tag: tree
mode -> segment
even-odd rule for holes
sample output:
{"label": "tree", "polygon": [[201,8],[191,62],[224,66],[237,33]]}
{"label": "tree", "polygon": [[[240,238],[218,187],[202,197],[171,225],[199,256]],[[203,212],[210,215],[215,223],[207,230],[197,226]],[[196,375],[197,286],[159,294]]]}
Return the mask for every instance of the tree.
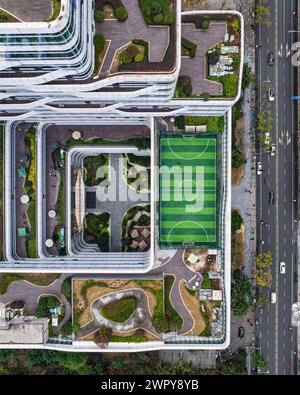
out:
{"label": "tree", "polygon": [[201,98],[202,97],[204,101],[208,101],[210,97],[210,94],[207,92],[205,92],[201,94]]}
{"label": "tree", "polygon": [[95,10],[94,17],[96,22],[103,22],[105,18],[105,16],[104,12],[103,12],[99,10],[97,10],[96,12]]}
{"label": "tree", "polygon": [[60,334],[63,336],[68,336],[72,335],[73,331],[73,326],[71,322],[68,322],[66,323],[62,326],[60,330]]}
{"label": "tree", "polygon": [[251,304],[251,300],[252,296],[251,291],[251,285],[249,281],[246,277],[243,277],[243,278],[235,280],[232,285],[231,295],[232,297],[232,311],[235,316],[242,316],[247,314],[250,308]]}
{"label": "tree", "polygon": [[242,85],[242,89],[244,89],[249,88],[251,81],[251,70],[250,66],[246,63],[245,62],[243,69]]}
{"label": "tree", "polygon": [[158,14],[153,17],[154,24],[155,23],[159,24],[162,23],[163,19],[163,14],[159,14],[161,13]]}
{"label": "tree", "polygon": [[243,220],[241,216],[237,210],[234,210],[231,215],[231,227],[232,233],[234,233],[239,230],[240,230],[242,225],[243,225]]}
{"label": "tree", "polygon": [[265,297],[264,293],[260,292],[258,295],[257,299],[257,303],[256,304],[258,308],[263,309],[267,306],[268,302],[267,298]]}
{"label": "tree", "polygon": [[112,358],[112,360],[111,364],[114,370],[115,369],[122,369],[124,365],[124,358],[120,356],[116,356]]}
{"label": "tree", "polygon": [[256,367],[261,369],[265,369],[267,366],[267,362],[266,358],[259,353],[255,352],[252,356],[252,364]]}
{"label": "tree", "polygon": [[208,19],[204,19],[201,23],[200,27],[202,28],[200,29],[207,30],[209,27],[209,21]]}
{"label": "tree", "polygon": [[133,59],[127,51],[125,51],[120,54],[120,62],[123,64],[129,64],[131,63]]}
{"label": "tree", "polygon": [[221,368],[221,372],[220,370],[221,375],[247,375],[246,362],[247,352],[243,349],[241,348],[231,358],[222,363]]}
{"label": "tree", "polygon": [[64,280],[62,284],[61,291],[67,299],[70,299],[71,297],[71,280],[72,279],[68,278]]}
{"label": "tree", "polygon": [[122,6],[121,6],[119,7],[118,7],[114,9],[114,13],[117,19],[122,22],[126,20],[128,18],[128,14],[126,9]]}
{"label": "tree", "polygon": [[158,333],[164,333],[168,331],[168,321],[164,318],[158,317],[154,317],[152,323],[154,327]]}
{"label": "tree", "polygon": [[270,269],[273,263],[272,260],[272,255],[269,253],[262,253],[257,256],[255,260],[256,264],[256,268],[254,273],[254,277],[258,286],[266,287],[270,288],[272,284],[272,274],[270,273]]}
{"label": "tree", "polygon": [[244,165],[247,161],[242,153],[235,147],[232,150],[232,166],[234,169],[238,169],[240,166]]}

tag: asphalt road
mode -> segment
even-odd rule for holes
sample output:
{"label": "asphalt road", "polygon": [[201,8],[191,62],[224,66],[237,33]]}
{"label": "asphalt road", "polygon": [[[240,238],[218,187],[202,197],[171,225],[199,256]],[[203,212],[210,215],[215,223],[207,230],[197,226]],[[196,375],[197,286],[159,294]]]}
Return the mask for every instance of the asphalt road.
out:
{"label": "asphalt road", "polygon": [[[291,326],[291,314],[292,305],[296,299],[295,272],[297,268],[297,238],[295,218],[296,214],[296,189],[295,152],[296,124],[295,120],[296,108],[296,102],[291,99],[295,92],[295,69],[291,61],[292,57],[291,46],[293,42],[298,41],[296,35],[288,31],[296,28],[296,18],[292,13],[297,9],[295,0],[269,0],[267,5],[271,11],[270,19],[273,25],[269,27],[262,23],[257,26],[257,95],[259,111],[265,108],[271,109],[273,118],[271,135],[276,148],[276,157],[271,157],[270,153],[261,153],[257,146],[257,161],[261,161],[263,166],[263,174],[257,178],[257,252],[271,252],[273,257],[273,264],[272,271],[273,281],[271,289],[263,291],[269,302],[271,291],[277,292],[277,304],[269,303],[262,313],[257,309],[256,316],[257,322],[256,329],[256,337],[262,354],[267,358],[269,374],[279,374],[286,375],[295,374],[296,362],[294,353],[297,348],[296,329],[288,330]],[[267,93],[269,85],[275,89],[275,101],[269,103]],[[273,52],[275,56],[275,64],[271,67],[267,65],[267,57],[269,52]],[[286,262],[286,274],[280,274],[280,262]],[[275,196],[274,204],[269,200],[270,192],[274,192]]]}

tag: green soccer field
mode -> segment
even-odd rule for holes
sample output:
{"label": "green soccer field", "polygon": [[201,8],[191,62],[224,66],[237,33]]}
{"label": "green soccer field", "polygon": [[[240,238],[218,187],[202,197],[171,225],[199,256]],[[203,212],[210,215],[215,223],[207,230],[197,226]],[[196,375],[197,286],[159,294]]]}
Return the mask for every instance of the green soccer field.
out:
{"label": "green soccer field", "polygon": [[160,140],[160,238],[161,244],[167,247],[179,247],[187,243],[199,248],[214,248],[217,244],[217,141],[216,137],[206,137],[203,133],[200,137],[169,137],[163,136]]}

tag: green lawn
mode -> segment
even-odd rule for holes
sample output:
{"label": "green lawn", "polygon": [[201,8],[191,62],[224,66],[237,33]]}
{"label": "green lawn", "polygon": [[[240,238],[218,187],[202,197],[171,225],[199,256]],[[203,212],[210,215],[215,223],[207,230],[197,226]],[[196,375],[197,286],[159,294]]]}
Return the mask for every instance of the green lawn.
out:
{"label": "green lawn", "polygon": [[180,246],[184,243],[189,243],[201,247],[211,248],[217,244],[217,225],[216,221],[217,209],[217,141],[215,137],[209,137],[203,132],[202,137],[186,138],[182,136],[172,137],[160,137],[160,164],[162,169],[160,176],[160,242],[166,246]]}
{"label": "green lawn", "polygon": [[135,297],[126,297],[124,298],[119,300],[108,304],[101,309],[100,312],[105,318],[114,322],[121,323],[123,323],[129,319],[134,312],[137,306],[137,302]]}

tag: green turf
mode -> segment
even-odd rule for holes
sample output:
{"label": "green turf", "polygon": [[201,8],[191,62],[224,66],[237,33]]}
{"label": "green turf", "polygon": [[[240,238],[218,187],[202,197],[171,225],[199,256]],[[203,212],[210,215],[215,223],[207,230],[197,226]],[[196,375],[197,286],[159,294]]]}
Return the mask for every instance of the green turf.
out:
{"label": "green turf", "polygon": [[199,247],[214,248],[217,244],[217,140],[215,136],[202,134],[198,137],[190,138],[182,136],[168,137],[165,133],[160,140],[160,163],[161,167],[160,182],[160,243],[167,247],[180,246],[185,243],[189,243]]}

